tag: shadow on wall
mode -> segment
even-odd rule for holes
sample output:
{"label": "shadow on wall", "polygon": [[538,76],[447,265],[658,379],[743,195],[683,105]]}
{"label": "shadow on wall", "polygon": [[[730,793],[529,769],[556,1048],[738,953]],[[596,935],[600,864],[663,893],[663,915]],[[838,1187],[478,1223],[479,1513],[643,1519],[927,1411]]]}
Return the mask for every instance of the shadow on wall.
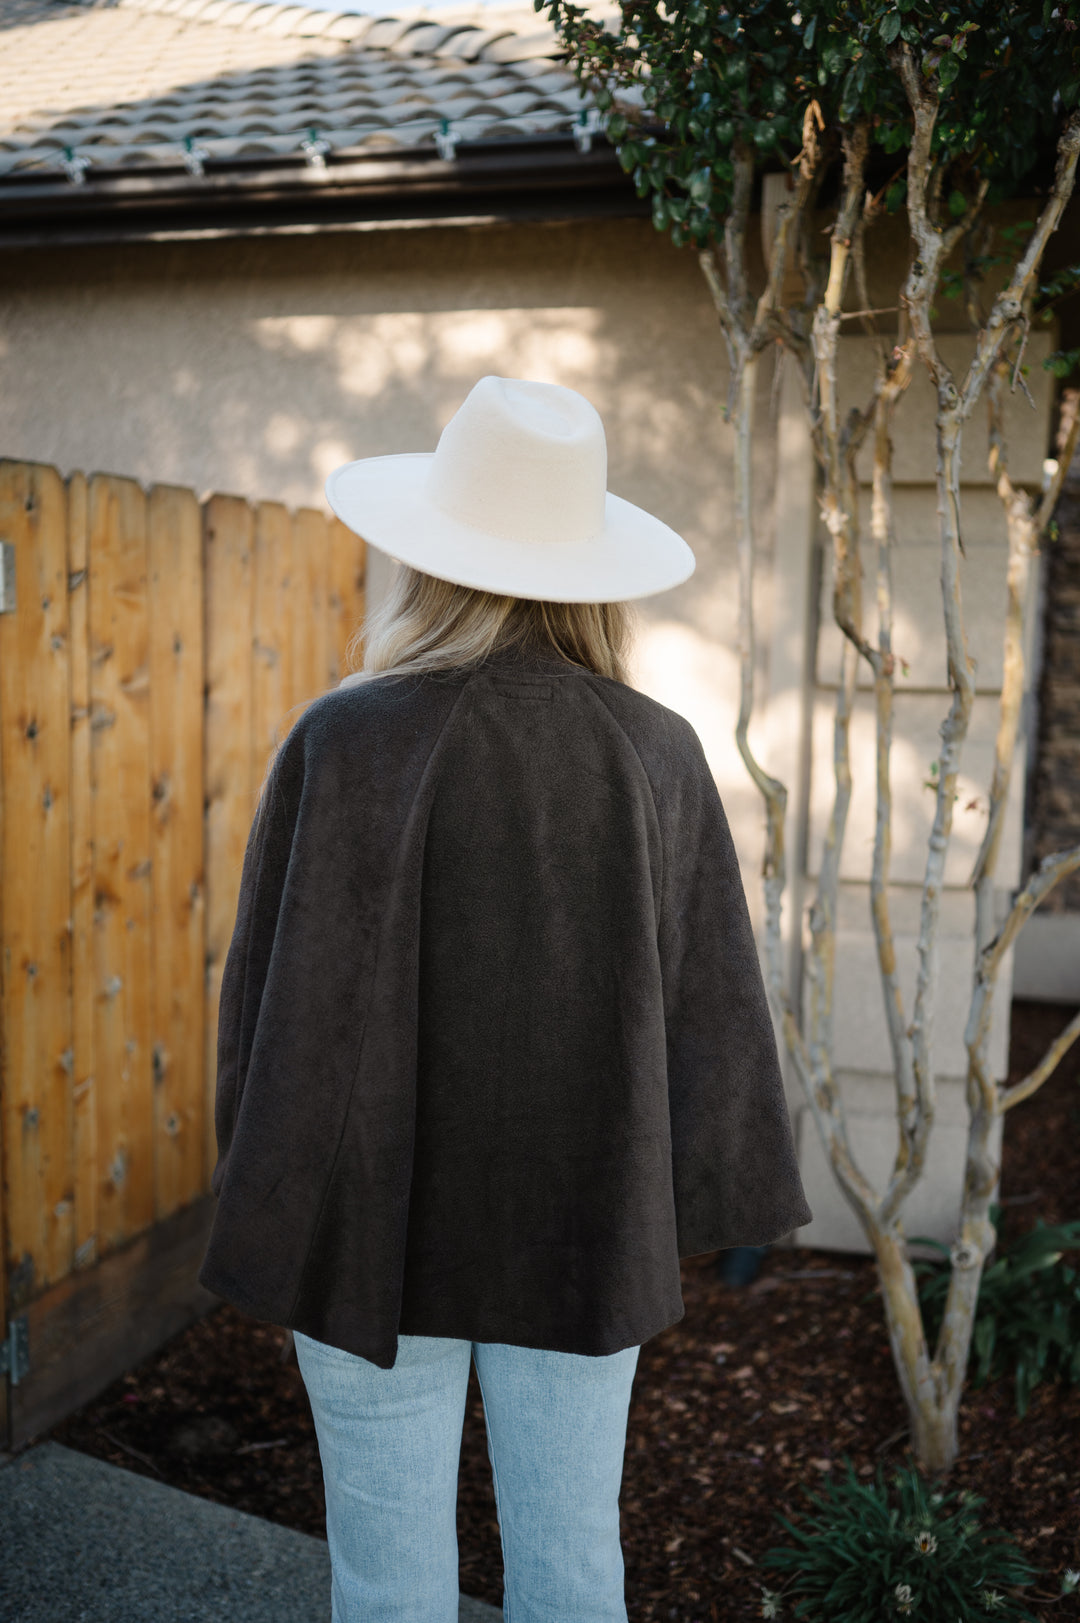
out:
{"label": "shadow on wall", "polygon": [[296,503],[320,501],[326,473],[348,457],[433,449],[442,427],[477,378],[487,372],[556,381],[585,392],[602,413],[608,431],[611,487],[631,500],[647,500],[697,546],[713,537],[723,508],[716,491],[730,484],[730,432],[720,417],[728,373],[720,333],[696,262],[639,221],[395,230],[304,239],[97,247],[63,259],[35,251],[7,255],[0,266],[6,316],[0,366],[20,383],[20,400],[0,407],[3,452]]}
{"label": "shadow on wall", "polygon": [[[0,392],[0,449],[6,454],[77,467],[322,508],[324,479],[335,465],[355,457],[434,449],[443,425],[484,373],[551,380],[582,391],[602,413],[608,437],[610,489],[656,513],[687,538],[699,560],[689,583],[643,606],[643,620],[663,623],[665,654],[650,657],[656,680],[698,673],[710,695],[698,708],[726,757],[738,699],[735,557],[731,529],[731,431],[722,418],[728,367],[714,311],[694,255],[675,249],[646,222],[633,220],[367,232],[310,238],[97,247],[63,259],[31,250],[0,262],[4,336],[0,378],[19,383]],[[757,448],[762,547],[770,548],[774,461],[764,435]],[[772,361],[760,367],[761,410],[769,412]],[[731,754],[732,776],[746,771]]]}

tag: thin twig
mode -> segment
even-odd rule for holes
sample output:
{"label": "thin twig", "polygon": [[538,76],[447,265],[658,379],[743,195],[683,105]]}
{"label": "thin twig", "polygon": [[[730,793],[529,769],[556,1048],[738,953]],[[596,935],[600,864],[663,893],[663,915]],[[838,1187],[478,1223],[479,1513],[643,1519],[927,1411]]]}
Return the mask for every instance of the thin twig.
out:
{"label": "thin twig", "polygon": [[1030,318],[1025,314],[1023,321],[1023,333],[1013,370],[1010,386],[1010,392],[1014,392],[1030,331]]}
{"label": "thin twig", "polygon": [[874,316],[889,313],[896,313],[902,308],[898,306],[863,309],[850,312],[839,312],[837,318],[841,321]]}
{"label": "thin twig", "polygon": [[165,1481],[165,1476],[152,1458],[138,1450],[131,1447],[115,1436],[103,1426],[98,1425],[97,1429],[117,1447],[151,1467]]}

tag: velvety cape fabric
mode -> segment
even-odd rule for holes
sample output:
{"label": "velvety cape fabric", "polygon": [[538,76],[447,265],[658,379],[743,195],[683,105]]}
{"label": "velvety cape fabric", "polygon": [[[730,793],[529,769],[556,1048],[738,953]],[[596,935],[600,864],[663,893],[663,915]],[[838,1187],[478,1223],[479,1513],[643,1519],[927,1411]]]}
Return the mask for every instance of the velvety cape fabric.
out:
{"label": "velvety cape fabric", "polygon": [[220,994],[214,1192],[219,1197],[199,1282],[246,1312],[393,1368],[401,1332],[603,1355],[643,1342],[684,1315],[678,1258],[736,1245],[769,1243],[812,1219],[799,1173],[765,989],[729,823],[697,736],[686,719],[631,688],[544,654],[500,653],[476,668],[343,686],[314,700],[281,744],[250,832]]}

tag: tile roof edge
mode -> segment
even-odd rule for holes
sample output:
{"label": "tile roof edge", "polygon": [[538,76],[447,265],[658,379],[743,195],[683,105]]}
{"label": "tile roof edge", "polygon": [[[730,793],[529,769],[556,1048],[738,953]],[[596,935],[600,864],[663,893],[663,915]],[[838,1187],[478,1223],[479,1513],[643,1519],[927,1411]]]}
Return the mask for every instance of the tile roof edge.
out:
{"label": "tile roof edge", "polygon": [[[366,36],[378,25],[401,24],[401,32],[393,42],[393,56],[409,55],[408,34],[440,25],[462,42],[474,31],[479,45],[474,58],[483,60],[489,47],[499,44],[499,61],[513,61],[514,40],[520,38],[524,58],[549,54],[542,48],[545,37],[550,37],[552,59],[563,57],[565,49],[551,25],[546,27],[530,5],[522,4],[500,22],[499,10],[465,2],[457,11],[429,10],[426,4],[405,4],[399,12],[369,13],[316,9],[279,0],[235,0],[224,8],[221,0],[188,0],[181,5],[175,0],[63,0],[91,10],[118,9],[177,17],[186,24],[258,32],[272,32],[275,36],[312,37],[339,41],[342,46],[363,44]],[[370,49],[390,49],[373,45]],[[523,31],[527,19],[530,27]]]}

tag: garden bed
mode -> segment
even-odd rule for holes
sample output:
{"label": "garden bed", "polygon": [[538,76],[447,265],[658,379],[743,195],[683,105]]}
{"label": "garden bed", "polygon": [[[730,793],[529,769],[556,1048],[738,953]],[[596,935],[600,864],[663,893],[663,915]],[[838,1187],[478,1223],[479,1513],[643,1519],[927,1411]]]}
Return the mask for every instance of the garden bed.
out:
{"label": "garden bed", "polygon": [[[873,1262],[863,1256],[788,1247],[769,1250],[752,1285],[731,1288],[718,1277],[717,1256],[683,1262],[684,1318],[642,1348],[631,1404],[621,1504],[629,1622],[736,1623],[760,1616],[760,1585],[779,1590],[782,1576],[757,1564],[768,1546],[788,1541],[773,1512],[797,1518],[805,1503],[799,1484],[817,1487],[847,1454],[866,1480],[880,1460],[889,1468],[905,1462],[908,1424],[892,1364]],[[287,1335],[222,1305],[47,1434],[59,1442],[178,1487],[305,1532],[325,1537],[321,1469],[307,1398],[294,1356],[282,1361]],[[1054,1604],[1065,1568],[1080,1568],[1080,1387],[1036,1386],[1027,1416],[1017,1419],[1012,1380],[1005,1378],[965,1396],[960,1422],[961,1454],[947,1488],[967,1487],[987,1499],[981,1516],[1013,1533],[1028,1560],[1045,1573],[1028,1603],[1051,1602],[1049,1616],[1076,1616],[1080,1594]],[[1035,1225],[1076,1219],[1080,1130],[1080,1043],[1042,1090],[1008,1114],[1001,1184],[1003,1244]],[[501,1554],[479,1389],[472,1369],[462,1444],[458,1512],[461,1589],[478,1598],[502,1604]],[[1072,1011],[1019,1001],[1013,1005],[1011,1073],[1014,1080],[1031,1067]]]}

